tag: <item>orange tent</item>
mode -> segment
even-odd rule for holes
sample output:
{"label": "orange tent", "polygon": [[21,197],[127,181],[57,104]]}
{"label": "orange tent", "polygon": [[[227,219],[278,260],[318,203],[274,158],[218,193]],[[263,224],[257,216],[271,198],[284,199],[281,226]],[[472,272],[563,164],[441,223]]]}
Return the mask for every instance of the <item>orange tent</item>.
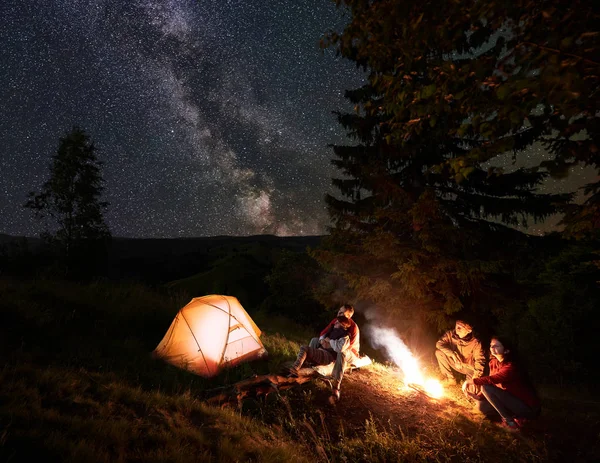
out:
{"label": "orange tent", "polygon": [[178,312],[166,334],[155,350],[154,355],[177,367],[189,370],[204,377],[213,377],[224,367],[235,366],[242,362],[259,358],[267,353],[259,338],[261,331],[235,297],[218,295],[211,295],[195,298]]}

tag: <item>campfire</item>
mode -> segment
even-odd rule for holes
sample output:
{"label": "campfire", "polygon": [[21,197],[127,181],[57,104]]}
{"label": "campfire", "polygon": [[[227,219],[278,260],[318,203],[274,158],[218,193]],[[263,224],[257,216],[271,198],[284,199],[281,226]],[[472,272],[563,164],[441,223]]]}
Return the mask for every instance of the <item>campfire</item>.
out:
{"label": "campfire", "polygon": [[400,351],[397,357],[393,359],[400,368],[404,376],[403,381],[405,388],[409,388],[415,390],[435,399],[443,398],[444,392],[443,386],[437,379],[426,377],[417,360],[408,349],[404,345],[404,350]]}
{"label": "campfire", "polygon": [[416,391],[424,394],[431,398],[438,399],[444,397],[444,391],[443,387],[439,381],[433,378],[425,379],[423,384],[414,383],[410,383],[406,384],[406,387],[416,390]]}
{"label": "campfire", "polygon": [[426,376],[418,361],[403,342],[394,331],[388,328],[381,328],[377,330],[377,335],[378,344],[385,348],[395,364],[399,367],[402,373],[404,386],[398,387],[414,390],[424,394],[431,398],[438,399],[444,396],[444,388],[437,379]]}

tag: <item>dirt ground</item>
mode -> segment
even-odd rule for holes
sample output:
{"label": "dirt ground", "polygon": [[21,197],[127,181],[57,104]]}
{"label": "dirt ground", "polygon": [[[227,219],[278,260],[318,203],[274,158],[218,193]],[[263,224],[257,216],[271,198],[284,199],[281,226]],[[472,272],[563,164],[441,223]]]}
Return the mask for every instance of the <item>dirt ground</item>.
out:
{"label": "dirt ground", "polygon": [[387,428],[399,429],[408,434],[417,433],[425,428],[430,428],[442,418],[455,420],[459,418],[465,423],[471,422],[474,428],[483,421],[482,417],[472,411],[472,406],[462,394],[458,386],[447,388],[443,398],[435,399],[406,386],[402,381],[400,372],[390,368],[364,368],[344,375],[340,401],[332,405],[328,402],[328,415],[335,421],[343,422],[346,429],[356,431],[364,429],[365,421],[370,419]]}
{"label": "dirt ground", "polygon": [[[519,433],[513,434],[476,412],[473,403],[464,396],[458,385],[446,388],[443,398],[434,399],[404,385],[398,369],[379,367],[360,368],[344,376],[340,400],[332,405],[329,401],[329,388],[324,386],[316,400],[321,403],[327,417],[332,435],[342,425],[348,435],[359,436],[364,433],[366,420],[373,420],[379,428],[402,433],[406,436],[450,436],[449,429],[453,430],[452,439],[468,438],[479,434],[484,436],[477,440],[482,445],[489,445],[492,449],[508,435],[516,441],[514,449],[499,448],[498,452],[520,449],[530,452],[533,460],[559,461],[600,461],[600,405],[596,403],[567,401],[558,397],[543,401],[544,410],[539,418],[527,423]],[[543,449],[543,455],[535,456],[539,449]]]}
{"label": "dirt ground", "polygon": [[503,457],[510,456],[509,461],[560,461],[579,462],[600,461],[600,402],[561,391],[551,396],[542,396],[543,411],[540,417],[527,423],[518,433],[512,433],[475,411],[473,402],[466,398],[458,385],[447,387],[442,398],[435,399],[405,385],[400,371],[395,367],[373,364],[347,373],[343,378],[340,401],[331,401],[330,383],[307,368],[300,371],[300,378],[289,378],[282,374],[257,377],[235,385],[247,393],[240,402],[239,389],[231,388],[223,394],[212,398],[219,402],[237,397],[238,404],[253,403],[254,398],[278,397],[275,391],[289,390],[285,400],[292,415],[300,417],[316,412],[321,414],[329,436],[336,441],[342,429],[345,438],[363,438],[368,422],[374,424],[377,430],[388,432],[399,438],[413,440],[419,446],[429,446],[433,455],[439,449],[443,453],[442,460],[448,459],[454,448],[461,451],[453,458],[462,461],[466,447],[470,461],[506,461]]}

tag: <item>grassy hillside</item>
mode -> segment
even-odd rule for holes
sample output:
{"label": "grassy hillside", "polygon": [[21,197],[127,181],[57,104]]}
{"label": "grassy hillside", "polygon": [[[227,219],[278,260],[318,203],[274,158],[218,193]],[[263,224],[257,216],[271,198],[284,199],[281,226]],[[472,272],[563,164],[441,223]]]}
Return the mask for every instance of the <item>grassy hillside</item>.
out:
{"label": "grassy hillside", "polygon": [[182,279],[176,280],[168,283],[167,287],[173,290],[182,292],[191,295],[220,294],[235,295],[245,307],[257,307],[266,296],[268,289],[264,279],[270,272],[277,255],[278,249],[259,243],[245,243],[241,245],[222,247],[212,251],[211,256],[213,260],[207,270]]}
{"label": "grassy hillside", "polygon": [[[45,461],[266,461],[306,461],[302,456],[295,456],[297,445],[286,435],[232,411],[206,406],[200,401],[203,391],[269,369],[266,362],[227,371],[216,379],[206,380],[151,359],[150,353],[165,333],[182,302],[175,296],[152,291],[142,286],[98,284],[84,286],[52,281],[22,283],[0,280],[0,324],[3,328],[0,338],[1,361],[4,366],[0,374],[0,461],[25,461],[30,458],[44,456]],[[282,338],[276,335],[264,340],[270,351]],[[280,361],[276,353],[269,362]],[[289,352],[295,351],[298,345],[290,345]]]}
{"label": "grassy hillside", "polygon": [[322,382],[315,382],[261,398],[248,398],[233,408],[208,406],[205,400],[218,388],[252,376],[277,371],[283,361],[293,358],[299,346],[311,333],[270,314],[251,314],[264,332],[263,341],[270,355],[267,360],[245,364],[208,381],[150,358],[150,353],[162,338],[178,309],[189,300],[182,293],[157,291],[141,285],[100,283],[84,285],[53,281],[19,282],[0,279],[0,425],[0,461],[84,461],[88,462],[141,461],[278,461],[565,461],[590,461],[600,455],[597,439],[600,408],[597,403],[563,394],[546,397],[547,411],[541,426],[516,437],[471,415],[458,391],[450,391],[446,401],[434,402],[399,389],[397,370],[381,364],[345,377],[342,401],[334,407],[327,403],[329,388]]}
{"label": "grassy hillside", "polygon": [[109,272],[111,277],[116,279],[133,278],[149,283],[164,283],[185,278],[197,274],[210,271],[223,259],[232,256],[249,254],[260,266],[272,265],[272,257],[278,250],[286,249],[303,253],[308,246],[315,247],[319,242],[321,237],[279,237],[268,235],[237,237],[228,236],[184,239],[113,239],[109,253]]}

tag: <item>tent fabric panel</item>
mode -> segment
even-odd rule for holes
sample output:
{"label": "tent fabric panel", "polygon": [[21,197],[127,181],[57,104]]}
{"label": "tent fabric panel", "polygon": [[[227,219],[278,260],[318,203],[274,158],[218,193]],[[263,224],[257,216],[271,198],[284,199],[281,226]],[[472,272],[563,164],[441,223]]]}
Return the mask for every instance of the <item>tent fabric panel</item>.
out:
{"label": "tent fabric panel", "polygon": [[223,359],[223,366],[234,366],[240,363],[262,357],[266,352],[263,346],[255,341],[252,337],[246,337],[248,338],[241,339],[232,343],[228,344]]}
{"label": "tent fabric panel", "polygon": [[191,332],[199,344],[200,348],[196,347],[195,351],[203,355],[207,363],[212,364],[220,365],[223,353],[227,340],[229,328],[229,314],[201,300],[197,300],[187,305],[182,311]]}
{"label": "tent fabric panel", "polygon": [[180,311],[175,318],[170,327],[167,333],[155,350],[155,354],[168,363],[180,368],[193,371],[197,374],[204,376],[210,376],[218,371],[220,360],[203,356],[201,351],[199,351],[198,344]]}
{"label": "tent fabric panel", "polygon": [[165,351],[168,347],[173,337],[178,325],[179,319],[179,312],[174,319],[162,340],[159,343],[154,352],[156,355],[161,356],[161,353]]}
{"label": "tent fabric panel", "polygon": [[210,295],[192,299],[192,302],[199,301],[215,306],[226,312],[231,313],[235,319],[250,329],[256,334],[256,338],[260,337],[261,331],[251,318],[244,308],[242,306],[238,299],[232,296],[214,295]]}
{"label": "tent fabric panel", "polygon": [[238,324],[235,328],[230,330],[228,339],[228,343],[231,343],[236,341],[242,338],[246,338],[247,337],[253,339],[255,339],[253,337],[244,326]]}
{"label": "tent fabric panel", "polygon": [[261,331],[251,318],[244,308],[241,305],[237,299],[232,297],[233,301],[231,301],[231,314],[237,321],[245,326],[254,333],[254,338],[257,339],[261,336]]}
{"label": "tent fabric panel", "polygon": [[184,356],[188,356],[190,352],[198,352],[198,346],[191,332],[181,314],[182,313],[178,313],[167,333],[155,351],[158,356],[173,358]]}

